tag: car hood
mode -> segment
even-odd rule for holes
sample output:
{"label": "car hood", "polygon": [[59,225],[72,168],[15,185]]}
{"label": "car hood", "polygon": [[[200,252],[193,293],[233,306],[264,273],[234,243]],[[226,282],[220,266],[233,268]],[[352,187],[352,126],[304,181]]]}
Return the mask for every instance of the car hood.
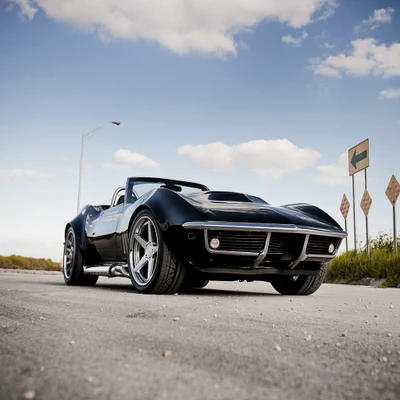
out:
{"label": "car hood", "polygon": [[186,195],[180,195],[188,202],[199,212],[206,221],[224,221],[229,222],[252,223],[292,224],[322,229],[337,229],[339,228],[328,222],[299,210],[285,206],[277,207],[272,206],[264,202],[260,199],[240,193],[230,192],[215,192],[210,191]]}

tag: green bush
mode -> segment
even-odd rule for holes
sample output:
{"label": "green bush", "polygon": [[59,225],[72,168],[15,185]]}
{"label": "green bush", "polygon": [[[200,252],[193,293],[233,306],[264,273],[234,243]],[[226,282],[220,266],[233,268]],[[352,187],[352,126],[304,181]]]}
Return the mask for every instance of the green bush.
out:
{"label": "green bush", "polygon": [[[393,244],[394,244],[392,236],[387,233],[380,232],[377,238],[374,238],[370,240],[370,247],[374,249],[382,249],[393,250]],[[398,239],[398,245],[399,243],[399,237]]]}
{"label": "green bush", "polygon": [[399,284],[400,270],[400,251],[393,252],[393,239],[387,234],[379,234],[378,237],[370,241],[370,256],[366,255],[365,248],[356,253],[352,250],[338,256],[330,262],[326,277],[325,282],[336,283],[345,283],[358,284],[363,278],[384,279],[386,280],[385,286],[395,287]]}
{"label": "green bush", "polygon": [[0,256],[0,268],[13,269],[43,270],[56,271],[60,271],[60,264],[55,262],[50,259],[38,258],[24,257],[22,256],[12,255],[10,256]]}

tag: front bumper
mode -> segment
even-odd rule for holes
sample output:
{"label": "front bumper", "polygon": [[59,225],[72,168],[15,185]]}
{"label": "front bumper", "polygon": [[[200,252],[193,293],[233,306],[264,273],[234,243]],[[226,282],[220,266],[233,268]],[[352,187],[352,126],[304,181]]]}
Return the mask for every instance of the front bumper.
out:
{"label": "front bumper", "polygon": [[[264,224],[220,222],[188,222],[183,224],[183,228],[189,230],[203,230],[205,247],[209,255],[233,257],[245,257],[252,260],[251,270],[255,273],[254,269],[268,271],[280,264],[286,266],[290,269],[294,269],[301,262],[316,262],[325,263],[333,259],[336,255],[342,240],[348,235],[341,230],[313,228],[293,225]],[[215,249],[210,247],[210,238],[219,237],[224,245],[219,248]]]}

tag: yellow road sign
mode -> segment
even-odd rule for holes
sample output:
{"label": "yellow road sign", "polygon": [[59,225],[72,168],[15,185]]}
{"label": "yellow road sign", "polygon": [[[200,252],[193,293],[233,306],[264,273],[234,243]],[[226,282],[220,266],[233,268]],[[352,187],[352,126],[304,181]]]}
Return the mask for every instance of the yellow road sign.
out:
{"label": "yellow road sign", "polygon": [[386,194],[393,207],[395,207],[396,202],[400,193],[400,185],[395,176],[393,174],[386,190]]}
{"label": "yellow road sign", "polygon": [[350,204],[345,194],[344,193],[340,207],[340,210],[345,220],[346,219],[347,219],[348,214],[350,206]]}
{"label": "yellow road sign", "polygon": [[365,190],[360,205],[366,217],[368,214],[372,203],[372,199],[369,194],[367,190]]}
{"label": "yellow road sign", "polygon": [[369,139],[367,139],[362,142],[348,150],[349,174],[350,176],[360,171],[369,167]]}

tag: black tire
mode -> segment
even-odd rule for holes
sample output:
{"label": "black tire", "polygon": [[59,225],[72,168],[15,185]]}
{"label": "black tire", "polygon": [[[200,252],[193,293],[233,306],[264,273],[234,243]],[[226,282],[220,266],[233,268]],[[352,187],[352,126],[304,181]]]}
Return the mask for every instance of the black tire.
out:
{"label": "black tire", "polygon": [[77,244],[75,235],[74,231],[72,227],[70,227],[67,232],[65,238],[64,248],[63,263],[63,274],[66,285],[74,285],[91,286],[95,285],[98,279],[98,276],[94,276],[84,275],[83,270],[83,257],[81,252]]}
{"label": "black tire", "polygon": [[177,292],[181,287],[184,280],[186,269],[185,265],[173,254],[164,240],[162,232],[156,219],[150,210],[142,210],[135,218],[132,224],[129,235],[128,264],[131,281],[136,290],[141,293],[156,294],[169,294]]}
{"label": "black tire", "polygon": [[298,275],[294,277],[290,276],[278,276],[270,282],[276,291],[283,295],[309,295],[317,291],[322,284],[324,280],[327,270],[328,266],[327,264],[323,264],[317,274],[312,276]]}

